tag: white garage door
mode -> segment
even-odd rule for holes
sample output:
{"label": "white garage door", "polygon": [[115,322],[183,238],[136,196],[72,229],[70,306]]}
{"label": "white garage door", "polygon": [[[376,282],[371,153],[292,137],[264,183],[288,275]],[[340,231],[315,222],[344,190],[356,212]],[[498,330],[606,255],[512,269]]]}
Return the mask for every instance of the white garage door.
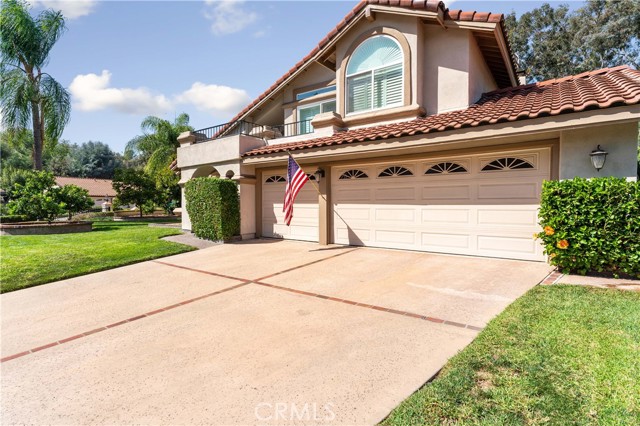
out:
{"label": "white garage door", "polygon": [[294,214],[290,226],[284,225],[283,203],[286,183],[284,170],[282,173],[263,174],[262,193],[262,236],[266,237],[310,241],[318,242],[318,228],[319,220],[318,193],[308,181],[295,199]]}
{"label": "white garage door", "polygon": [[334,168],[332,172],[332,182],[334,242],[341,244],[347,244],[529,260],[544,260],[541,246],[531,235],[539,230],[537,215],[542,181],[550,178],[550,149],[432,159],[425,161],[413,161]]}

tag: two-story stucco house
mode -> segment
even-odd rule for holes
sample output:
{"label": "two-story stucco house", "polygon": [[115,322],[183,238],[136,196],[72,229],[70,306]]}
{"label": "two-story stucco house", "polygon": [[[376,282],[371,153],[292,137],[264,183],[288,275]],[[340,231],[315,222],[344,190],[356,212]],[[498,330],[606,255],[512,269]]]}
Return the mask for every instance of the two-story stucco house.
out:
{"label": "two-story stucco house", "polygon": [[[214,175],[238,180],[241,200],[241,233],[243,238],[268,237],[447,253],[544,261],[541,245],[534,240],[542,181],[575,177],[616,176],[635,180],[638,126],[640,118],[640,72],[626,67],[605,69],[535,84],[521,86],[501,15],[447,10],[441,1],[368,0],[361,2],[303,59],[228,123],[181,136],[178,160],[182,184],[194,177]],[[282,204],[288,152],[312,178],[296,199],[294,217],[290,227],[283,225]],[[604,167],[596,171],[589,155],[599,147],[608,153]],[[190,229],[189,218],[185,211],[182,228]]]}

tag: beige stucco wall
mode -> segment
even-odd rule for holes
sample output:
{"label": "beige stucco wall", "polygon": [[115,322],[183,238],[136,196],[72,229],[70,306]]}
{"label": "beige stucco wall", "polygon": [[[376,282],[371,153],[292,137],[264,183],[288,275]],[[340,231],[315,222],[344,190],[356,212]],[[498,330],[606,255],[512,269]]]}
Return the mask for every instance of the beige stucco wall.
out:
{"label": "beige stucco wall", "polygon": [[478,101],[483,93],[497,89],[498,87],[492,75],[490,70],[483,57],[476,40],[470,32],[468,32],[469,44],[469,100],[469,104],[472,104]]}
{"label": "beige stucco wall", "polygon": [[495,90],[497,86],[489,69],[485,62],[475,39],[469,30],[450,28],[446,30],[438,26],[430,25],[424,27],[424,42],[423,79],[425,87],[422,102],[428,115],[466,108],[478,100],[484,92]]}
{"label": "beige stucco wall", "polygon": [[466,30],[454,29],[445,30],[437,26],[427,26],[425,30],[425,48],[423,76],[425,87],[422,101],[428,115],[434,114],[467,107],[469,103],[469,38]]}
{"label": "beige stucco wall", "polygon": [[288,87],[284,89],[284,102],[291,102],[295,101],[295,91],[305,91],[305,89],[320,83],[331,81],[335,79],[335,73],[325,67],[314,62],[307,67]]}
{"label": "beige stucco wall", "polygon": [[[569,179],[575,177],[582,177],[586,178],[612,176],[633,179],[637,178],[637,146],[638,124],[632,122],[622,124],[610,125],[563,131],[560,137],[560,179]],[[597,172],[591,163],[589,153],[595,149],[598,144],[608,153],[605,164],[603,169]]]}
{"label": "beige stucco wall", "polygon": [[187,181],[191,176],[185,177],[191,170],[203,165],[210,164],[214,166],[223,178],[230,170],[236,176],[240,174],[240,156],[249,150],[265,145],[264,141],[258,138],[243,135],[239,135],[180,147],[177,151],[177,165],[182,170],[181,181]]}

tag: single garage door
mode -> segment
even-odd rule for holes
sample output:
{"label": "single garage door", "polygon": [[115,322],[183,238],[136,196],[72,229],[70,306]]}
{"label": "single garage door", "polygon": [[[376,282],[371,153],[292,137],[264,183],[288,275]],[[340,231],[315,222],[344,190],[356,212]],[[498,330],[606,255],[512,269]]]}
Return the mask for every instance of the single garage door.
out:
{"label": "single garage door", "polygon": [[317,242],[319,234],[318,229],[319,220],[318,193],[308,181],[295,199],[294,214],[290,227],[284,224],[283,204],[286,182],[284,170],[280,173],[263,174],[262,187],[262,236],[272,238],[279,238]]}
{"label": "single garage door", "polygon": [[542,180],[550,178],[550,149],[533,150],[440,158],[418,161],[401,161],[390,163],[357,165],[332,169],[333,224],[334,242],[341,244],[358,245],[529,260],[544,260],[541,245],[531,237],[539,230],[537,219]]}

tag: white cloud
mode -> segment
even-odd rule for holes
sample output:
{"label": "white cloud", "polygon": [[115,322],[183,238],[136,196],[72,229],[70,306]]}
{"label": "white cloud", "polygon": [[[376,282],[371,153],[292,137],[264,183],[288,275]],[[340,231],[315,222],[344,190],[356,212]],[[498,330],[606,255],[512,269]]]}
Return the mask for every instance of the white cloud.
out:
{"label": "white cloud", "polygon": [[178,103],[190,104],[201,110],[210,112],[216,115],[227,115],[239,112],[241,108],[247,105],[251,100],[246,91],[226,86],[196,82],[187,90],[175,98]]}
{"label": "white cloud", "polygon": [[104,70],[99,76],[93,73],[76,76],[68,88],[73,96],[74,106],[83,111],[95,111],[111,108],[124,113],[145,115],[166,112],[172,110],[172,103],[163,95],[154,95],[146,88],[114,88],[110,87],[111,72]]}
{"label": "white cloud", "polygon": [[152,93],[149,89],[143,87],[137,88],[120,88],[110,87],[112,73],[104,69],[100,75],[92,73],[76,76],[69,86],[74,108],[83,111],[97,111],[111,109],[125,114],[146,115],[157,115],[174,110],[178,104],[185,105],[191,105],[199,110],[208,112],[215,116],[226,116],[234,114],[249,103],[251,99],[245,90],[219,85],[196,82],[187,90],[173,96]]}
{"label": "white cloud", "polygon": [[49,8],[62,11],[62,13],[66,18],[71,20],[88,15],[94,11],[98,3],[98,0],[31,0],[31,4],[35,7],[45,8]]}
{"label": "white cloud", "polygon": [[212,21],[211,28],[214,34],[219,35],[224,35],[238,32],[250,25],[258,19],[257,13],[243,8],[244,1],[240,0],[222,0],[218,1],[210,0],[206,0],[206,9],[204,14],[206,18]]}

